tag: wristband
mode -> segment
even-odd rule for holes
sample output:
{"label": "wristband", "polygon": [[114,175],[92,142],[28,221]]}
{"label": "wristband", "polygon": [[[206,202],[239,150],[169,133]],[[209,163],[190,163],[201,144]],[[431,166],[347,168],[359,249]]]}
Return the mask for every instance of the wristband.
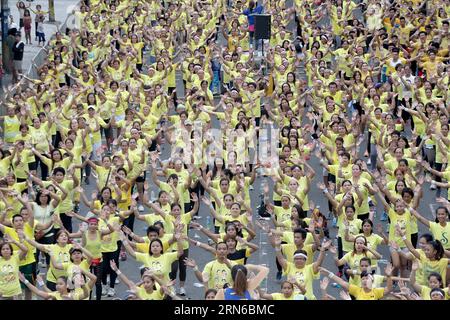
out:
{"label": "wristband", "polygon": [[329,272],[328,277],[331,278],[335,275],[331,272]]}
{"label": "wristband", "polygon": [[30,280],[25,279],[24,283],[27,284],[31,283],[28,281]]}
{"label": "wristband", "polygon": [[407,238],[406,236],[402,236],[402,240],[404,241],[408,239]]}
{"label": "wristband", "polygon": [[118,275],[122,274],[123,273],[119,270],[117,270],[116,273]]}
{"label": "wristband", "polygon": [[323,193],[328,193],[328,189],[326,187],[323,191]]}
{"label": "wristband", "polygon": [[37,285],[41,287],[44,286],[44,281],[41,280],[41,281],[36,282],[39,284]]}
{"label": "wristband", "polygon": [[352,274],[355,275],[357,274],[357,270],[352,270]]}
{"label": "wristband", "polygon": [[203,228],[202,224],[201,226],[200,224],[200,230],[204,229]]}
{"label": "wristband", "polygon": [[196,266],[193,268],[194,272],[195,272],[199,271],[198,266]]}
{"label": "wristband", "polygon": [[196,241],[195,244],[195,246],[200,246],[200,242],[198,241]]}
{"label": "wristband", "polygon": [[281,248],[277,247],[275,249],[276,252],[280,252],[281,250]]}

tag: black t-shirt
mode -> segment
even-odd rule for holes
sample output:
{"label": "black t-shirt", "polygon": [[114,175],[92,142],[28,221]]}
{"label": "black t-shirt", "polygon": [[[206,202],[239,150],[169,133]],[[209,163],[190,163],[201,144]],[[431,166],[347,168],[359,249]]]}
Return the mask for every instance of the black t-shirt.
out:
{"label": "black t-shirt", "polygon": [[14,60],[18,60],[19,61],[23,60],[24,50],[25,45],[23,41],[21,41],[15,43],[13,48]]}
{"label": "black t-shirt", "polygon": [[237,250],[233,253],[228,254],[227,257],[230,260],[234,261],[242,259],[244,259],[244,264],[245,264],[247,260],[246,253],[246,249],[239,249],[241,250]]}

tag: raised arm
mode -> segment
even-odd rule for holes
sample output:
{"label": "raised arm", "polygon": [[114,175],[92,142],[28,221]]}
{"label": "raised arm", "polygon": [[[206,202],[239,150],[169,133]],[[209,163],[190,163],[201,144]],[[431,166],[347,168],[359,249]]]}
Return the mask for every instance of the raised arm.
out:
{"label": "raised arm", "polygon": [[111,269],[116,273],[126,286],[128,286],[129,289],[134,291],[136,290],[136,286],[134,282],[127,278],[119,269],[116,264],[114,260],[111,260],[110,263]]}
{"label": "raised arm", "polygon": [[412,208],[409,208],[409,211],[423,224],[427,227],[430,228],[430,221],[422,216],[418,211]]}
{"label": "raised arm", "polygon": [[135,260],[136,258],[136,253],[128,241],[128,239],[122,231],[120,231],[120,237],[125,248],[129,255],[130,254]]}
{"label": "raised arm", "polygon": [[257,288],[264,279],[268,276],[270,269],[267,267],[259,265],[247,264],[246,267],[249,271],[253,271],[257,272],[255,276],[249,280],[248,281],[248,290],[253,290]]}
{"label": "raised arm", "polygon": [[23,274],[23,273],[20,272],[19,274],[19,278],[22,283],[31,291],[35,294],[42,298],[47,300],[50,299],[54,299],[53,297],[46,292],[41,290],[40,290],[28,281]]}
{"label": "raised arm", "polygon": [[207,284],[208,280],[204,278],[203,274],[200,271],[194,259],[189,258],[185,258],[184,262],[186,266],[193,268],[194,272],[196,276],[199,281],[207,286]]}

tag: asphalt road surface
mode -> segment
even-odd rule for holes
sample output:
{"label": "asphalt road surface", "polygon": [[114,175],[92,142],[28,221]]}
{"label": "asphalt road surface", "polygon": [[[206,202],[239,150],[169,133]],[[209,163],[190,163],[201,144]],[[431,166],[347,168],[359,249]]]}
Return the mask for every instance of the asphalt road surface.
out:
{"label": "asphalt road surface", "polygon": [[[248,263],[263,265],[267,265],[270,269],[270,273],[266,281],[263,285],[269,293],[279,292],[280,288],[280,282],[276,280],[276,274],[277,270],[275,262],[275,252],[268,242],[267,235],[263,233],[260,229],[257,229],[257,237],[252,241],[260,246],[260,250],[256,252],[248,259]],[[316,171],[316,175],[311,185],[311,189],[309,193],[309,199],[319,206],[322,213],[328,215],[328,207],[326,199],[321,192],[316,186],[317,183],[322,181],[322,169],[319,164],[317,158],[313,157],[310,163]],[[204,288],[198,286],[198,282],[192,270],[188,268],[185,288],[187,292],[187,299],[204,299]],[[427,219],[434,219],[430,209],[435,202],[435,192],[429,190],[429,184],[425,184],[424,195],[419,210]],[[120,270],[132,280],[139,281],[139,269],[140,265],[132,258],[128,256],[127,260],[120,263]],[[201,248],[191,246],[189,252],[189,256],[195,259],[201,271],[206,263],[212,260],[212,256]],[[254,189],[250,191],[252,208],[254,212],[254,220],[258,219],[256,207],[259,205],[263,177],[258,176],[254,184]],[[336,272],[337,268],[334,263],[332,255],[328,253],[322,266],[332,271]],[[197,221],[205,226],[206,216],[209,215],[209,211],[204,204],[201,204],[199,213],[200,219]],[[148,226],[143,222],[136,220],[134,230],[138,235],[145,235],[145,230]],[[202,233],[194,230],[189,230],[189,236],[205,243],[207,239]],[[116,286],[116,296],[113,298],[122,297],[126,294],[127,287],[121,283]],[[167,160],[170,156],[170,146],[166,144],[162,147],[161,160]],[[181,79],[181,74],[177,74],[177,95],[182,97],[184,91]],[[389,259],[389,252],[387,246],[379,246],[379,252],[383,255],[383,259]],[[382,207],[379,200],[379,204],[377,208],[376,215],[374,219],[375,225],[380,222]],[[339,299],[339,289],[330,285],[328,291],[329,294]],[[91,177],[91,185],[82,185],[89,196],[94,190],[94,182]],[[319,299],[320,295],[319,279],[314,282],[314,293]],[[334,240],[338,229],[331,227],[331,220],[329,223],[330,238]],[[419,235],[427,231],[419,222]],[[213,123],[213,128],[220,128],[219,122],[214,118]],[[365,150],[367,139],[361,145],[361,150]],[[224,40],[220,34],[219,43],[224,46]],[[81,213],[86,214],[86,208],[81,205]],[[289,29],[295,32],[294,23],[292,23]],[[151,183],[151,189],[157,193],[155,186]],[[303,72],[301,66],[298,70],[301,76]],[[383,227],[386,231],[386,223],[383,221]],[[147,173],[148,181],[150,182],[150,175]],[[101,299],[113,299],[105,296]],[[444,190],[442,196],[445,196],[446,191]],[[147,207],[144,213],[148,213]],[[357,16],[362,16],[359,12]]]}

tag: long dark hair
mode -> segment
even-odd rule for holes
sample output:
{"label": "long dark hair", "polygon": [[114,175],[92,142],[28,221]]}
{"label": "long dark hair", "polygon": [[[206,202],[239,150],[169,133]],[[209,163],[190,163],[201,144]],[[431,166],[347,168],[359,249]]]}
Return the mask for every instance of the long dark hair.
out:
{"label": "long dark hair", "polygon": [[[38,205],[42,205],[41,201],[40,200],[40,196],[42,195],[42,191],[40,190],[36,193],[36,197],[35,201]],[[50,205],[51,198],[50,195],[47,194],[46,196],[47,198],[47,205]]]}
{"label": "long dark hair", "polygon": [[442,259],[445,253],[444,249],[441,242],[438,240],[433,240],[428,243],[428,245],[431,245],[436,252],[435,255],[435,259],[438,260]]}
{"label": "long dark hair", "polygon": [[[214,179],[216,177],[218,169],[216,163],[216,161],[217,157],[214,161],[212,172],[212,178]],[[220,170],[224,171],[226,167],[226,166],[225,162],[223,158],[219,158],[222,159],[223,162],[222,169]]]}
{"label": "long dark hair", "polygon": [[149,249],[149,255],[151,255],[152,257],[153,254],[151,250],[151,247],[154,242],[158,242],[160,244],[161,248],[161,254],[160,252],[161,256],[164,252],[162,241],[159,239],[154,239],[150,242]]}

